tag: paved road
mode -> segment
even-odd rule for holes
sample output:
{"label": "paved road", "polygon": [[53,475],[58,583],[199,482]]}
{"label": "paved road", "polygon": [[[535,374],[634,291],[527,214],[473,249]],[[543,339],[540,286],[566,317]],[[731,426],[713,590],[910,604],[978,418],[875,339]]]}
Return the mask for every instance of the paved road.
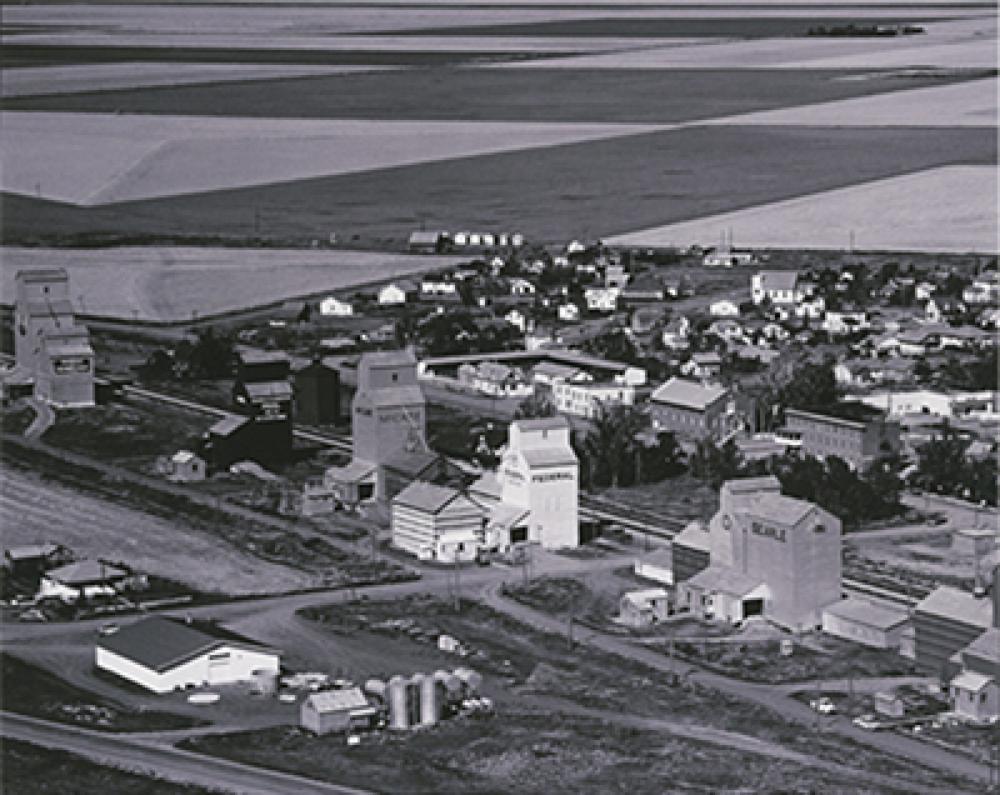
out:
{"label": "paved road", "polygon": [[362,795],[367,791],[314,781],[302,777],[196,754],[128,735],[112,734],[63,725],[5,712],[0,719],[0,732],[4,736],[82,755],[97,762],[145,774],[151,773],[174,782],[247,795]]}
{"label": "paved road", "polygon": [[[807,726],[816,725],[816,713],[805,704],[789,698],[780,687],[749,683],[699,669],[685,662],[672,659],[619,638],[588,629],[578,641],[606,652],[637,661],[655,670],[686,676],[688,680],[747,701],[751,701],[774,711],[788,720]],[[846,717],[836,717],[824,724],[825,730],[888,754],[906,758],[924,765],[966,777],[974,781],[989,782],[990,769],[969,758],[950,753],[940,748],[889,732],[872,733],[855,727]],[[565,634],[566,622],[527,607],[500,595],[500,583],[490,583],[481,592],[484,603],[526,624],[550,633]]]}

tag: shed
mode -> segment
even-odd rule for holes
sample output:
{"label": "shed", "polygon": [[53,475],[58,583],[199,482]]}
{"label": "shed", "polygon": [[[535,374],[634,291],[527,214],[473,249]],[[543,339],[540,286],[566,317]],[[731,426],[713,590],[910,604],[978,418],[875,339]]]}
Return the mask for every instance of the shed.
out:
{"label": "shed", "polygon": [[169,471],[167,479],[172,482],[194,482],[201,481],[206,478],[207,466],[205,460],[191,451],[180,450],[171,457]]}
{"label": "shed", "polygon": [[624,593],[620,598],[619,615],[619,622],[634,628],[642,628],[650,626],[667,618],[670,612],[669,593],[665,588],[651,588]]}
{"label": "shed", "polygon": [[907,610],[883,604],[878,604],[862,599],[845,599],[824,609],[822,616],[823,632],[875,648],[884,649],[899,649],[902,633],[910,620]]}
{"label": "shed", "polygon": [[360,723],[368,724],[377,711],[371,706],[360,688],[354,687],[345,689],[325,691],[313,694],[303,701],[300,708],[300,726],[318,735],[323,735],[335,732],[347,731]]}

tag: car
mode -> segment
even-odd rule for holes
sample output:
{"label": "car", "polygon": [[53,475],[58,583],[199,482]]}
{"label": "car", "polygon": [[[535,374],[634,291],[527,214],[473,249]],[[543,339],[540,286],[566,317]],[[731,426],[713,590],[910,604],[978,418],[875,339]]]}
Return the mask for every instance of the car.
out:
{"label": "car", "polygon": [[810,701],[810,707],[821,714],[834,714],[836,711],[836,706],[832,700],[828,697],[824,696]]}
{"label": "car", "polygon": [[47,622],[48,620],[47,616],[41,611],[36,608],[31,608],[21,613],[18,617],[18,621],[26,623],[40,623]]}
{"label": "car", "polygon": [[106,637],[114,634],[119,631],[120,628],[118,624],[114,623],[107,623],[100,626],[97,631],[97,634],[102,637]]}
{"label": "car", "polygon": [[859,728],[870,731],[876,731],[884,727],[883,726],[874,714],[869,713],[858,716],[852,720],[853,725]]}

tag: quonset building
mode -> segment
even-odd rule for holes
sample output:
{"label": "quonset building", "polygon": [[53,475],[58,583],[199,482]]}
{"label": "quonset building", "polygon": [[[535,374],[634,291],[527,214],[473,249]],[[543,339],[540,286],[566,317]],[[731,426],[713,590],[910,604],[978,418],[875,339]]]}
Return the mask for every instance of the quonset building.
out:
{"label": "quonset building", "polygon": [[[708,618],[735,623],[757,614],[792,631],[806,631],[820,627],[823,608],[841,599],[841,520],[812,503],[782,495],[780,482],[774,477],[734,479],[722,485],[719,510],[707,525],[691,525],[679,538],[684,554],[674,554],[675,565],[674,578],[678,588],[678,604]],[[701,560],[708,565],[693,574]]]}

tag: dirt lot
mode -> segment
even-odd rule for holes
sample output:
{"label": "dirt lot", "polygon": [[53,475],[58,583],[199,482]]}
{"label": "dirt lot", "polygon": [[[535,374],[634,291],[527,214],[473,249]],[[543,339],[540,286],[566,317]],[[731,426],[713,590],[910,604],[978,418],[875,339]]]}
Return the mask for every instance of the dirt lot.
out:
{"label": "dirt lot", "polygon": [[381,734],[366,738],[359,747],[347,748],[338,736],[315,738],[295,728],[201,738],[183,743],[185,748],[346,784],[395,793],[492,793],[508,791],[527,793],[631,792],[660,795],[667,780],[673,793],[697,793],[739,790],[752,780],[758,791],[875,792],[854,786],[847,787],[835,776],[790,762],[779,762],[747,753],[581,717],[533,712],[505,712],[492,719],[454,719],[432,730],[398,735]]}
{"label": "dirt lot", "polygon": [[57,751],[12,739],[5,739],[2,744],[2,763],[5,791],[22,795],[57,795],[70,792],[111,793],[118,795],[209,795],[210,791],[200,787],[175,784],[97,764],[83,757],[61,750]]}
{"label": "dirt lot", "polygon": [[198,726],[204,723],[191,718],[160,711],[145,710],[137,711],[104,697],[72,685],[35,666],[9,654],[0,654],[0,671],[4,685],[4,709],[19,713],[67,724],[108,731],[132,732],[137,731],[160,731]]}

